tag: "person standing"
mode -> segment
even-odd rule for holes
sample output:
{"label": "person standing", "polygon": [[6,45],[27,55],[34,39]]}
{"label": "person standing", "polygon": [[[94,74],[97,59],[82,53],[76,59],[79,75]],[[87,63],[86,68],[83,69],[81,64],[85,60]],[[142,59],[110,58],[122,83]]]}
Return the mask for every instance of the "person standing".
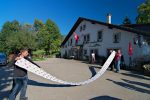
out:
{"label": "person standing", "polygon": [[92,63],[95,63],[95,55],[94,50],[91,55],[92,59]]}
{"label": "person standing", "polygon": [[115,57],[115,64],[116,72],[119,72],[120,71],[120,67],[121,57],[121,50],[118,50]]}
{"label": "person standing", "polygon": [[28,100],[28,98],[26,96],[27,85],[28,79],[27,70],[24,69],[19,67],[16,65],[15,64],[16,61],[22,58],[23,58],[29,61],[34,64],[35,64],[35,63],[31,61],[32,60],[28,58],[29,52],[28,54],[28,49],[23,49],[19,52],[21,53],[16,57],[15,57],[13,62],[14,66],[14,75],[13,79],[15,84],[14,85],[12,88],[11,92],[9,96],[8,100],[15,100],[15,99],[19,92],[20,92],[20,100]]}

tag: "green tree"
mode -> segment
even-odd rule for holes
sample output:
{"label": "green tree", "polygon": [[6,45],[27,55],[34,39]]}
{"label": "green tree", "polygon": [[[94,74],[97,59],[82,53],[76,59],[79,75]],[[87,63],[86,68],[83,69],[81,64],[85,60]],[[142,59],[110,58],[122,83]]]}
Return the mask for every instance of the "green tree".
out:
{"label": "green tree", "polygon": [[127,25],[131,24],[131,21],[128,17],[127,15],[123,21],[123,25]]}
{"label": "green tree", "polygon": [[16,20],[15,20],[11,22],[7,21],[6,24],[5,22],[2,28],[2,33],[14,32],[19,31],[20,27],[20,25],[18,21]]}
{"label": "green tree", "polygon": [[20,29],[20,25],[18,21],[16,20],[15,20],[11,22],[9,21],[5,22],[2,28],[0,35],[0,46],[1,50],[0,48],[1,51],[6,51],[7,47],[6,46],[6,41],[7,43],[6,38],[10,36],[8,35],[15,33],[13,32],[18,32]]}
{"label": "green tree", "polygon": [[15,21],[9,22],[10,21],[5,22],[2,28],[1,34],[2,38],[1,36],[2,40],[4,40],[5,42],[6,37],[10,35],[8,34],[12,34],[11,33],[19,31],[20,27],[20,25],[18,21],[17,20],[13,20]]}
{"label": "green tree", "polygon": [[20,49],[25,47],[32,50],[35,50],[37,44],[36,43],[35,38],[31,33],[21,30],[17,32],[13,32],[15,33],[8,35],[10,36],[6,38],[6,42],[7,40],[6,45],[6,49],[7,47],[6,52],[12,52],[17,50],[21,50]]}
{"label": "green tree", "polygon": [[5,45],[3,41],[2,34],[0,31],[0,52],[3,52],[4,50],[4,45]]}
{"label": "green tree", "polygon": [[22,25],[21,26],[21,30],[23,30],[29,32],[34,31],[34,29],[32,25],[27,23],[26,23]]}
{"label": "green tree", "polygon": [[137,23],[140,24],[138,23],[142,24],[146,23],[150,23],[150,0],[146,0],[145,2],[141,4],[138,8],[138,15],[136,19],[136,23]]}
{"label": "green tree", "polygon": [[61,40],[62,36],[61,35],[58,27],[52,20],[48,19],[47,20],[45,25],[46,27],[46,29],[50,35],[50,48],[52,52],[56,52],[59,51],[61,42],[63,42]]}
{"label": "green tree", "polygon": [[51,53],[49,52],[50,50],[50,35],[47,30],[43,27],[43,29],[39,30],[37,34],[38,44],[39,49],[44,49],[47,55]]}
{"label": "green tree", "polygon": [[33,25],[36,32],[40,30],[44,27],[44,24],[41,20],[35,19],[34,24],[35,25]]}
{"label": "green tree", "polygon": [[[36,30],[38,30],[37,35],[38,42],[39,46],[40,49],[44,49],[47,55],[51,53],[49,52],[55,52],[59,51],[60,45],[60,44],[62,41],[61,37],[62,39],[62,37],[59,30],[58,26],[52,21],[49,19],[47,19],[46,23],[41,27]],[[39,26],[38,24],[37,26]]]}
{"label": "green tree", "polygon": [[44,49],[47,55],[48,53],[49,55],[50,47],[50,35],[46,29],[45,25],[41,20],[35,19],[34,23],[33,27],[34,25],[34,29],[37,34],[36,33],[37,38],[38,48],[40,49]]}
{"label": "green tree", "polygon": [[38,49],[44,49],[46,53],[46,54],[50,54],[50,52],[55,52],[59,51],[60,47],[60,43],[61,43],[63,39],[61,35],[58,27],[54,22],[49,19],[47,20],[45,24],[40,20],[36,19],[35,20],[33,25],[29,24],[22,24],[21,26],[17,20],[15,20],[11,22],[8,21],[3,25],[2,30],[0,33],[0,51],[2,51],[11,52],[19,49],[23,47],[27,47],[28,49],[32,49],[32,50],[38,47]]}

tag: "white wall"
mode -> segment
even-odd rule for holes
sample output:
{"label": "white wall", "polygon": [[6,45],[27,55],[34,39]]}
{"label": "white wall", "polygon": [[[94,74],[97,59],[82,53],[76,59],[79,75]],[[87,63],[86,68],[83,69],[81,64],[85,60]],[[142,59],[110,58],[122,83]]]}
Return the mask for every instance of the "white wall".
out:
{"label": "white wall", "polygon": [[[133,44],[133,39],[136,35],[136,34],[126,31],[120,30],[115,28],[111,29],[106,26],[98,24],[91,24],[93,23],[86,21],[84,21],[82,22],[80,24],[75,31],[79,36],[80,37],[78,43],[79,45],[83,44],[84,36],[84,35],[89,34],[90,34],[90,42],[96,42],[98,43],[95,43],[101,45],[99,46],[91,47],[91,45],[95,44],[93,43],[89,43],[84,45],[83,50],[87,50],[87,54],[90,55],[90,50],[93,49],[98,49],[99,51],[98,50],[99,55],[106,56],[107,56],[107,49],[112,48],[120,48],[122,51],[122,55],[123,53],[125,60],[125,62],[128,66],[129,62],[128,47],[130,41],[132,43],[133,51],[133,58],[137,57],[141,55],[142,48],[141,48],[138,46]],[[121,41],[118,43],[113,43],[113,35],[114,33],[118,33],[119,31],[121,34]],[[73,35],[69,38],[69,42],[72,37],[73,43],[73,45],[71,46],[68,46],[68,42],[66,42],[67,46],[67,48],[65,49],[61,49],[62,56],[65,52],[65,50],[69,50],[73,46],[75,46],[74,35]],[[97,38],[97,32],[101,30],[103,30],[103,40],[102,42],[97,42]],[[85,30],[80,32],[80,26],[86,24],[86,28]]]}

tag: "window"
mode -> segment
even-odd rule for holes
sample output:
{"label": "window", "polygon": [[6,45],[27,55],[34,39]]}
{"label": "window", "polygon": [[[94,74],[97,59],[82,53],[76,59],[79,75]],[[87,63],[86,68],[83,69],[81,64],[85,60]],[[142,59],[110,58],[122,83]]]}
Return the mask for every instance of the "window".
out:
{"label": "window", "polygon": [[68,42],[68,47],[69,45],[69,40]]}
{"label": "window", "polygon": [[83,30],[87,29],[86,28],[86,24],[83,25]]}
{"label": "window", "polygon": [[103,36],[102,31],[98,31],[97,36],[97,41],[102,42],[103,39],[102,38]]}
{"label": "window", "polygon": [[88,54],[87,53],[87,50],[84,50],[84,55]]}
{"label": "window", "polygon": [[133,39],[134,44],[137,45],[138,43],[138,36],[135,36]]}
{"label": "window", "polygon": [[84,35],[84,43],[88,43],[90,40],[90,35],[88,34],[86,35]]}
{"label": "window", "polygon": [[80,27],[80,32],[86,29],[86,24],[82,25]]}
{"label": "window", "polygon": [[78,45],[78,41],[75,41],[75,45]]}
{"label": "window", "polygon": [[86,35],[84,35],[84,41],[86,41]]}
{"label": "window", "polygon": [[91,22],[91,24],[95,24],[95,22]]}
{"label": "window", "polygon": [[80,33],[82,30],[82,26],[80,26]]}
{"label": "window", "polygon": [[113,36],[113,42],[115,43],[119,43],[121,39],[121,33],[115,33]]}
{"label": "window", "polygon": [[88,33],[87,37],[87,41],[90,41],[90,35]]}
{"label": "window", "polygon": [[134,42],[134,44],[139,46],[140,48],[142,45],[142,37],[139,35],[138,35],[133,38]]}
{"label": "window", "polygon": [[70,45],[72,45],[72,38],[70,41]]}
{"label": "window", "polygon": [[96,57],[100,54],[98,54],[98,49],[91,49],[90,52],[90,54],[95,53],[95,57]]}

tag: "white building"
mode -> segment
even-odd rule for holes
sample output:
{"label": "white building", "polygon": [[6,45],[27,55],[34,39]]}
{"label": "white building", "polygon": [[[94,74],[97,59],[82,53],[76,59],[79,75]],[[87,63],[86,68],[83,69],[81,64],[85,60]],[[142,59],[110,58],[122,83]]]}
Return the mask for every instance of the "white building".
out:
{"label": "white building", "polygon": [[[76,22],[72,28],[69,33],[64,40],[61,45],[61,57],[66,57],[68,58],[72,56],[75,56],[76,59],[84,59],[82,60],[88,59],[91,54],[92,51],[95,51],[96,55],[100,56],[104,56],[107,57],[108,55],[108,51],[111,49],[118,50],[116,49],[121,49],[123,56],[124,56],[125,64],[129,65],[129,53],[128,55],[129,43],[133,44],[132,45],[133,51],[133,55],[132,57],[133,59],[137,57],[142,56],[145,52],[143,44],[145,43],[145,39],[146,39],[150,37],[150,31],[145,31],[139,30],[135,28],[131,28],[130,26],[126,26],[116,25],[111,24],[111,16],[108,16],[108,22],[106,23],[89,19],[83,18],[79,18]],[[77,43],[75,42],[74,35],[74,31],[79,37],[79,39]],[[150,24],[147,25],[149,26],[148,28],[150,29]],[[150,56],[150,52],[147,52],[147,54],[149,54]]]}

